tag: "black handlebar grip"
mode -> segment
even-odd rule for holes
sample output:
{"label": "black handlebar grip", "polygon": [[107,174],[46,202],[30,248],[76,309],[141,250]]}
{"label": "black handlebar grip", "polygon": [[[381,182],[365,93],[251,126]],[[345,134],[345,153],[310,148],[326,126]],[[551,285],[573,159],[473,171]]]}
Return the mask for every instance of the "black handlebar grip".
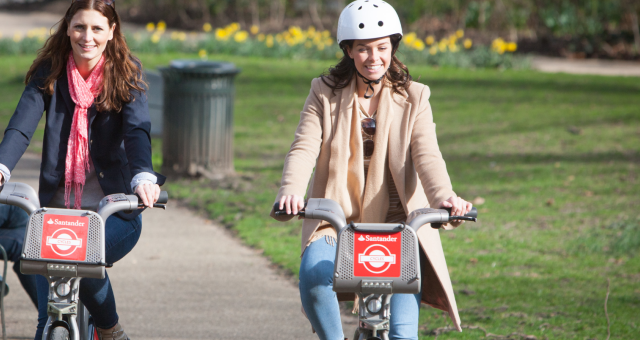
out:
{"label": "black handlebar grip", "polygon": [[280,213],[285,212],[286,215],[286,213],[285,209],[282,209],[282,211],[279,207],[279,202],[275,202],[273,207],[274,213],[277,215],[283,215]]}
{"label": "black handlebar grip", "polygon": [[[276,202],[273,207],[275,217],[276,216],[296,216],[293,214],[287,214],[286,209],[279,209],[279,202]],[[297,215],[300,216],[304,216],[304,211],[299,211]],[[305,208],[306,206],[306,201],[305,203]]]}
{"label": "black handlebar grip", "polygon": [[169,199],[167,191],[161,191],[158,199],[156,203],[159,204],[167,204]]}
{"label": "black handlebar grip", "polygon": [[[472,207],[472,208],[468,213],[464,215],[464,217],[475,218],[477,218],[478,214],[478,211],[476,207]],[[449,212],[450,218],[452,218],[451,215],[451,208],[441,208]]]}
{"label": "black handlebar grip", "polygon": [[467,217],[477,218],[478,214],[478,211],[476,207],[471,207],[473,208],[469,211],[470,212],[464,215]]}

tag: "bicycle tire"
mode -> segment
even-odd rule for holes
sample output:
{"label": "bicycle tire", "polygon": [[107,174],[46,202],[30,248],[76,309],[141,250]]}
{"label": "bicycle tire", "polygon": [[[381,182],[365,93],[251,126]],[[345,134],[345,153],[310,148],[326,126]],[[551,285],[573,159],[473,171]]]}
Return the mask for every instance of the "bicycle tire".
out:
{"label": "bicycle tire", "polygon": [[70,340],[70,335],[69,331],[66,327],[62,326],[55,326],[51,331],[49,334],[49,340]]}

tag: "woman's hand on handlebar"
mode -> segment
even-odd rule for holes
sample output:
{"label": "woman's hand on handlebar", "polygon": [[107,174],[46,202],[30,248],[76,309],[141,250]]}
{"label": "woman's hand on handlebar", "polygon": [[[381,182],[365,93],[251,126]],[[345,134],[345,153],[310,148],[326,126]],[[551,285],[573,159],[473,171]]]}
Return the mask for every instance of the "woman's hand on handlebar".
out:
{"label": "woman's hand on handlebar", "polygon": [[279,209],[281,210],[285,209],[288,215],[294,214],[294,215],[304,208],[305,204],[304,201],[304,197],[296,195],[289,195],[285,196],[282,196],[279,203]]}
{"label": "woman's hand on handlebar", "polygon": [[[469,212],[473,206],[472,203],[466,201],[460,197],[453,196],[448,199],[440,203],[439,208],[451,208],[451,216],[463,216]],[[461,220],[455,220],[451,223],[459,225],[465,222]]]}
{"label": "woman's hand on handlebar", "polygon": [[154,203],[156,203],[159,197],[161,191],[160,186],[156,184],[146,183],[142,183],[137,186],[135,191],[141,199],[145,206],[152,209]]}

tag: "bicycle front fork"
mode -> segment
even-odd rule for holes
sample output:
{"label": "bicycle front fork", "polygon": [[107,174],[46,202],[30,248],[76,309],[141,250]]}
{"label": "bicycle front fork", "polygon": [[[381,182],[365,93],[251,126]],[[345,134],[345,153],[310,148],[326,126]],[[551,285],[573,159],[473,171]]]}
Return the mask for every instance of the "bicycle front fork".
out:
{"label": "bicycle front fork", "polygon": [[388,336],[389,332],[390,318],[390,301],[393,294],[370,294],[366,295],[362,293],[358,293],[359,309],[359,322],[357,334],[360,334],[355,340],[379,339],[384,340],[389,340]]}
{"label": "bicycle front fork", "polygon": [[[81,278],[75,277],[58,277],[48,276],[47,279],[49,283],[49,300],[47,308],[48,319],[43,332],[43,340],[48,340],[50,331],[57,326],[64,326],[69,330],[70,340],[80,340],[80,331],[78,327],[77,317],[80,309],[84,312],[84,307],[79,303],[79,285]],[[86,314],[81,312],[83,318],[87,317]]]}

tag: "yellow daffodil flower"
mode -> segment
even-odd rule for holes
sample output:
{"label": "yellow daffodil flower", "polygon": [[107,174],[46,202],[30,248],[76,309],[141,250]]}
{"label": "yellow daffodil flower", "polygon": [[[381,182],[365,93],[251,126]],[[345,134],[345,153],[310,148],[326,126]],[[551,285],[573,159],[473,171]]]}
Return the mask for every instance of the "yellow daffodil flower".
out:
{"label": "yellow daffodil flower", "polygon": [[517,49],[517,44],[514,42],[510,42],[506,44],[506,51],[511,52],[515,52]]}
{"label": "yellow daffodil flower", "polygon": [[432,56],[433,55],[437,54],[438,50],[438,47],[436,45],[432,45],[434,46],[430,47],[429,52]]}
{"label": "yellow daffodil flower", "polygon": [[149,32],[153,32],[155,29],[155,24],[152,22],[148,22],[146,26],[146,30]]}
{"label": "yellow daffodil flower", "polygon": [[440,51],[441,52],[445,52],[447,49],[447,44],[448,46],[447,40],[443,40],[438,43],[438,48]]}
{"label": "yellow daffodil flower", "polygon": [[456,37],[458,38],[462,38],[464,35],[464,31],[461,29],[460,29],[456,31]]}
{"label": "yellow daffodil flower", "polygon": [[252,25],[250,29],[251,34],[255,35],[259,33],[260,30],[258,26],[254,25]]}
{"label": "yellow daffodil flower", "polygon": [[199,50],[198,54],[201,59],[206,59],[207,55],[207,54],[206,50],[202,49],[200,50]]}
{"label": "yellow daffodil flower", "polygon": [[257,38],[259,42],[263,42],[265,39],[266,38],[265,34],[261,33],[259,34],[258,34]]}
{"label": "yellow daffodil flower", "polygon": [[163,21],[159,21],[157,25],[157,30],[161,32],[164,32],[166,29],[166,23]]}
{"label": "yellow daffodil flower", "polygon": [[434,36],[430,35],[425,38],[425,41],[427,45],[432,45],[435,41],[435,40]]}
{"label": "yellow daffodil flower", "polygon": [[414,32],[410,32],[405,36],[403,40],[407,45],[411,46],[416,39],[416,33]]}
{"label": "yellow daffodil flower", "polygon": [[466,49],[470,49],[472,46],[472,40],[468,38],[464,40],[463,44],[465,48]]}
{"label": "yellow daffodil flower", "polygon": [[209,33],[207,32],[211,32],[212,28],[212,25],[209,23],[205,23],[203,26],[203,31]]}
{"label": "yellow daffodil flower", "polygon": [[242,30],[235,33],[234,38],[235,41],[239,43],[242,43],[246,41],[249,35],[250,34],[246,31]]}

